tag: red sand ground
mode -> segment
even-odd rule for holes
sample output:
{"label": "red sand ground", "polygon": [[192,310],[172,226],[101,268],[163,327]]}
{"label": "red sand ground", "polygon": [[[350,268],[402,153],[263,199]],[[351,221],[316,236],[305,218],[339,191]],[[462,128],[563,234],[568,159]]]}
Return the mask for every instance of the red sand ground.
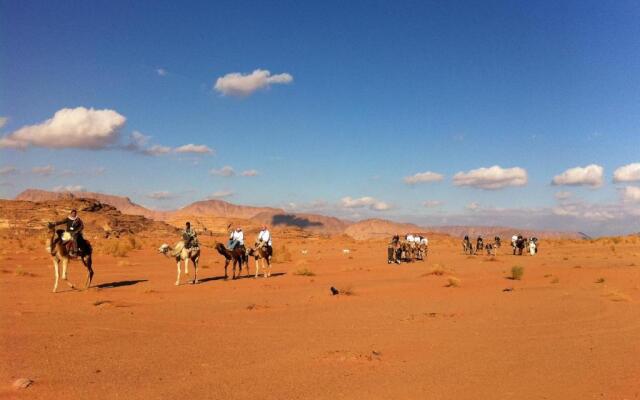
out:
{"label": "red sand ground", "polygon": [[[203,249],[201,284],[174,286],[175,264],[149,248],[129,253],[125,258],[96,255],[94,287],[84,292],[70,290],[61,282],[62,293],[52,294],[53,272],[41,244],[31,251],[0,256],[0,397],[22,399],[159,399],[428,399],[640,399],[640,246],[633,244],[542,243],[538,257],[499,255],[496,262],[485,256],[464,256],[456,244],[433,243],[428,262],[389,267],[385,262],[386,246],[383,242],[350,244],[351,254],[342,254],[343,246],[336,239],[307,239],[287,242],[293,260],[275,265],[273,278],[222,280],[222,259],[209,248]],[[83,267],[75,261],[71,267],[70,279],[79,284],[84,278]],[[34,379],[32,387],[17,391],[10,386],[17,377]],[[506,279],[515,264],[525,267],[522,281]],[[329,286],[352,290],[353,295],[330,296]],[[446,287],[449,275],[459,278],[460,287]],[[437,263],[445,275],[427,275]],[[296,276],[296,271],[306,268],[316,276]]]}

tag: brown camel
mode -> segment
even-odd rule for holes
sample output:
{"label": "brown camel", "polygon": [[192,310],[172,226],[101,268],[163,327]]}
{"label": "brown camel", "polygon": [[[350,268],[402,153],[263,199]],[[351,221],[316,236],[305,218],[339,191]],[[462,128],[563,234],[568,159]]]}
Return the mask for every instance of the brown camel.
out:
{"label": "brown camel", "polygon": [[[262,246],[256,246],[255,248],[251,248],[247,250],[247,256],[253,256],[255,260],[255,267],[256,271],[255,274],[255,278],[258,278],[260,268],[262,268],[264,277],[265,279],[271,275],[271,268],[270,259],[271,255],[269,251],[266,247]],[[247,271],[248,269],[248,263],[247,265]]]}
{"label": "brown camel", "polygon": [[71,257],[67,246],[70,242],[71,236],[62,230],[55,230],[52,226],[51,231],[51,236],[48,242],[46,249],[51,256],[53,262],[55,278],[53,293],[57,291],[59,276],[59,265],[62,264],[62,278],[73,290],[76,287],[67,280],[67,270],[70,259],[79,258],[83,263],[87,270],[87,277],[85,285],[85,289],[89,288],[94,274],[92,267],[92,248],[89,242],[84,239],[79,245],[79,254],[75,257]]}
{"label": "brown camel", "polygon": [[[248,257],[246,254],[244,246],[237,246],[232,250],[227,249],[222,243],[216,242],[215,248],[219,253],[225,257],[225,279],[228,279],[227,267],[232,260],[233,262],[233,275],[232,279],[235,279],[241,275],[243,263],[244,265],[245,263],[247,272],[247,277],[249,276],[249,272]],[[238,274],[236,277],[236,265],[238,265]]]}
{"label": "brown camel", "polygon": [[198,263],[200,255],[200,251],[199,247],[185,248],[185,244],[184,241],[179,241],[173,248],[167,244],[162,244],[157,251],[167,256],[169,255],[175,258],[177,265],[177,278],[175,285],[180,285],[181,264],[184,260],[185,270],[184,274],[188,275],[189,259],[194,263],[194,277],[192,284],[198,284],[197,273]]}

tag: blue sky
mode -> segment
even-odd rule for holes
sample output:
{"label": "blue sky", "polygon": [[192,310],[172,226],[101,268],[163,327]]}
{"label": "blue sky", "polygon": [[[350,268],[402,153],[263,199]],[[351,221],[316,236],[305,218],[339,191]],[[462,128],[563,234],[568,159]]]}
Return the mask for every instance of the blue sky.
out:
{"label": "blue sky", "polygon": [[[640,162],[640,4],[631,1],[347,2],[160,2],[118,2],[0,1],[0,117],[6,118],[0,136],[9,137],[21,128],[38,126],[62,109],[112,110],[127,120],[113,132],[112,143],[91,148],[28,142],[22,149],[0,148],[0,192],[8,198],[29,187],[49,189],[70,186],[123,195],[150,207],[169,209],[216,194],[235,203],[284,206],[294,211],[313,211],[351,218],[378,217],[428,224],[457,223],[516,224],[553,229],[576,229],[597,234],[638,231],[640,214],[634,173],[618,184],[611,181],[616,168]],[[454,174],[494,166],[526,170],[526,183],[510,181],[498,189],[454,185]],[[256,70],[270,71],[271,76],[291,76],[289,82],[271,83],[241,95],[214,89],[217,79],[233,73],[247,75]],[[550,185],[553,178],[567,170],[593,164],[603,167],[601,184]],[[134,131],[150,137],[146,146],[159,145],[174,149],[156,157],[124,149]],[[402,178],[429,171],[444,175],[441,181],[407,185]],[[187,144],[205,145],[216,154],[176,153],[175,148]],[[209,171],[231,165],[236,173],[232,177],[215,176]],[[53,167],[49,174],[33,173],[33,167]],[[557,200],[556,192],[571,192],[570,198]],[[244,177],[242,171],[257,170],[258,176]],[[227,79],[232,86],[243,79]]]}

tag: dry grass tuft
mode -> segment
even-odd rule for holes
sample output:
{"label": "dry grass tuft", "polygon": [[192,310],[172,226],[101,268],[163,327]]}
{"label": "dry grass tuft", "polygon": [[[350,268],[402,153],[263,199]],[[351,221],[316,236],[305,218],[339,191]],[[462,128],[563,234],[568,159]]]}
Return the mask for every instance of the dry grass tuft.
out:
{"label": "dry grass tuft", "polygon": [[560,282],[558,281],[560,281],[558,277],[554,277],[551,281],[552,284],[556,284]]}
{"label": "dry grass tuft", "polygon": [[599,278],[594,282],[597,283],[603,283],[605,282],[605,278],[601,277]]}
{"label": "dry grass tuft", "polygon": [[434,264],[434,266],[426,273],[422,275],[425,276],[429,276],[431,275],[440,276],[444,275],[446,271],[444,267],[442,265],[438,264]]}
{"label": "dry grass tuft", "polygon": [[317,275],[313,272],[313,271],[307,268],[303,268],[298,270],[293,274],[300,276],[309,276],[309,277]]}
{"label": "dry grass tuft", "polygon": [[275,263],[280,263],[289,262],[293,259],[292,258],[291,254],[288,248],[284,245],[283,245],[278,248],[274,249],[272,258],[272,262]]}
{"label": "dry grass tuft", "polygon": [[524,274],[524,267],[520,266],[513,266],[511,270],[511,275],[509,278],[513,280],[521,280]]}
{"label": "dry grass tuft", "polygon": [[449,276],[448,278],[447,276],[447,284],[444,286],[449,287],[460,287],[460,284],[461,282],[459,278],[453,276]]}
{"label": "dry grass tuft", "polygon": [[27,271],[23,270],[21,265],[18,265],[14,273],[15,276],[26,277],[36,277],[37,275]]}
{"label": "dry grass tuft", "polygon": [[616,290],[612,290],[602,295],[604,296],[615,302],[628,302],[632,300],[632,298],[628,295],[623,293]]}

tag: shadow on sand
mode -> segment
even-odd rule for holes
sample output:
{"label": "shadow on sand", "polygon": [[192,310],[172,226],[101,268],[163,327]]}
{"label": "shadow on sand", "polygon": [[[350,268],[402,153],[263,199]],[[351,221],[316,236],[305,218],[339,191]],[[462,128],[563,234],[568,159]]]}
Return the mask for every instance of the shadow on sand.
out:
{"label": "shadow on sand", "polygon": [[116,281],[107,283],[103,283],[98,285],[93,286],[93,287],[101,289],[117,288],[118,287],[128,286],[135,285],[142,282],[146,282],[149,280],[145,279],[140,279],[138,280],[134,280]]}
{"label": "shadow on sand", "polygon": [[[213,277],[203,278],[199,279],[199,284],[205,283],[210,281],[225,280],[225,276],[217,276]],[[255,276],[253,273],[248,276],[243,274],[235,279],[238,280],[254,278]],[[286,272],[277,272],[271,274],[270,278],[286,275]],[[232,280],[231,276],[229,276],[228,280],[230,281]],[[259,278],[263,278],[262,272],[259,277]]]}

